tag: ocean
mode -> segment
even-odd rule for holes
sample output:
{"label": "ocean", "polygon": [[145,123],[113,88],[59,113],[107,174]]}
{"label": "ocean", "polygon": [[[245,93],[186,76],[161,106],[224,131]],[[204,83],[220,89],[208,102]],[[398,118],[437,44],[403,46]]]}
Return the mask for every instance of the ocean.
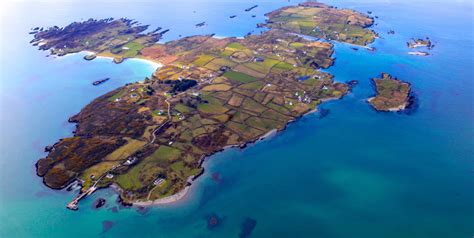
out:
{"label": "ocean", "polygon": [[[66,205],[76,193],[48,189],[35,174],[35,161],[45,156],[44,147],[72,134],[74,126],[66,121],[93,99],[124,84],[141,80],[153,72],[155,67],[141,61],[128,60],[118,65],[107,59],[83,60],[84,53],[59,57],[46,57],[47,53],[28,44],[32,37],[28,33],[31,27],[61,25],[90,18],[125,17],[135,19],[153,29],[159,26],[169,30],[162,42],[189,35],[214,33],[218,36],[242,36],[250,32],[258,35],[256,24],[265,20],[264,13],[300,1],[268,0],[246,1],[231,0],[123,1],[116,0],[94,1],[37,1],[1,2],[0,77],[0,237],[286,237],[378,237],[395,238],[406,237],[453,238],[472,237],[474,233],[474,50],[473,1],[407,0],[325,0],[321,2],[365,12],[370,11],[378,17],[373,28],[380,36],[373,45],[377,51],[354,50],[347,44],[335,43],[335,65],[324,70],[334,75],[336,81],[358,80],[359,84],[343,99],[324,103],[320,106],[330,112],[322,119],[318,113],[308,115],[291,124],[282,132],[242,149],[230,149],[212,156],[204,162],[205,174],[194,182],[187,197],[179,203],[145,209],[117,207],[115,192],[109,189],[99,191],[79,203],[81,209],[75,212],[65,209]],[[370,79],[385,71],[412,84],[412,89],[418,100],[416,109],[410,113],[382,113],[374,111],[365,100],[374,95],[374,89]],[[408,55],[407,39],[430,36],[435,46],[427,57]],[[107,198],[106,206],[98,210],[93,208],[94,199]],[[95,88],[91,82],[106,77],[112,78],[107,82]],[[216,227],[208,227],[209,217],[218,218]],[[260,5],[248,13],[243,10],[256,4]],[[196,28],[196,24],[204,21],[208,26]],[[395,35],[386,34],[394,29]]]}

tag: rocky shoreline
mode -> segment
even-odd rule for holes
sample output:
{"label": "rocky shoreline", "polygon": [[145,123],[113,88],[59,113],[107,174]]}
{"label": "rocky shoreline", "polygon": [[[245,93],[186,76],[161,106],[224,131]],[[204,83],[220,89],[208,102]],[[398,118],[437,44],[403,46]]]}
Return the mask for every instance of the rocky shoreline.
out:
{"label": "rocky shoreline", "polygon": [[376,91],[376,95],[368,99],[367,101],[376,111],[383,112],[400,112],[406,110],[411,106],[409,102],[413,101],[413,97],[411,91],[411,84],[407,82],[402,81],[386,73],[382,73],[380,78],[373,78],[372,81]]}

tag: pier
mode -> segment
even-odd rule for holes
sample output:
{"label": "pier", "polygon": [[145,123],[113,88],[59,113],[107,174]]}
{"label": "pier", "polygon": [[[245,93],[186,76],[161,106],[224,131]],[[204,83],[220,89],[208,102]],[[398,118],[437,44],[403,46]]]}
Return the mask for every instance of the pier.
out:
{"label": "pier", "polygon": [[80,200],[90,195],[97,190],[97,187],[98,183],[112,171],[121,166],[120,163],[119,165],[115,165],[109,170],[100,176],[94,183],[91,187],[84,192],[80,192],[73,200],[66,205],[66,209],[67,208],[71,210],[78,210],[78,204]]}
{"label": "pier", "polygon": [[68,203],[66,207],[71,210],[78,210],[78,202],[85,197],[93,193],[97,188],[98,187],[93,186],[86,191],[87,192],[82,192],[75,198],[69,203]]}

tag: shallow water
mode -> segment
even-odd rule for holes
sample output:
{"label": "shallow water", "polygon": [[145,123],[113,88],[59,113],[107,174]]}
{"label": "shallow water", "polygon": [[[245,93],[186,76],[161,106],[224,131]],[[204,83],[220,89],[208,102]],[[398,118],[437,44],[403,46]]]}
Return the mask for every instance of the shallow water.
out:
{"label": "shallow water", "polygon": [[[75,20],[106,17],[129,17],[152,26],[172,29],[163,40],[169,40],[188,35],[214,33],[220,36],[241,36],[255,29],[255,24],[264,20],[263,14],[289,3],[285,1],[179,1],[145,1],[129,4],[112,1],[97,1],[60,3],[52,2],[10,4],[2,14],[0,76],[0,237],[97,237],[238,237],[243,223],[250,218],[256,222],[250,237],[471,237],[474,231],[473,92],[473,6],[469,1],[400,1],[323,1],[341,7],[350,7],[364,12],[370,10],[379,17],[374,28],[382,36],[374,44],[378,51],[353,50],[347,44],[335,44],[336,64],[327,70],[339,81],[359,80],[359,84],[344,99],[323,104],[331,112],[321,120],[318,114],[311,114],[292,124],[283,132],[241,150],[233,149],[214,155],[205,162],[206,173],[195,182],[188,197],[183,202],[139,212],[135,208],[114,210],[116,196],[112,190],[102,190],[81,202],[79,212],[72,212],[63,207],[75,194],[46,189],[34,172],[34,161],[45,155],[42,151],[45,146],[71,134],[74,125],[67,123],[67,119],[96,97],[126,83],[141,80],[154,70],[151,66],[138,61],[126,61],[118,66],[107,59],[84,61],[80,54],[57,58],[45,57],[46,53],[29,46],[29,28],[36,26],[63,25]],[[374,94],[370,78],[386,72],[411,83],[418,100],[418,109],[412,114],[376,113],[364,100]],[[430,36],[436,45],[429,57],[410,56],[405,45],[407,38]],[[93,201],[99,197],[108,198],[106,207],[98,210],[92,209]],[[209,231],[206,218],[216,214],[220,223]],[[109,81],[97,87],[90,85],[94,80],[110,76]],[[243,9],[255,4],[260,6],[247,14]],[[199,29],[194,25],[205,20],[209,24]],[[234,14],[238,15],[233,20],[227,17]],[[392,29],[396,35],[385,34]]]}

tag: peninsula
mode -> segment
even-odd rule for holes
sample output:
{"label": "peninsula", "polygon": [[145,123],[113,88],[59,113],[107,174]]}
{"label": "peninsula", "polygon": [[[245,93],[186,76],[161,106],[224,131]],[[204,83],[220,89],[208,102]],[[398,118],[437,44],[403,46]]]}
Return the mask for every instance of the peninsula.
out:
{"label": "peninsula", "polygon": [[87,60],[93,60],[97,55],[113,57],[115,62],[121,62],[123,59],[136,57],[142,48],[155,44],[168,30],[161,31],[160,27],[146,34],[142,33],[147,30],[148,26],[139,24],[132,20],[124,18],[118,19],[109,18],[100,20],[90,19],[83,22],[75,22],[63,28],[56,26],[45,29],[44,28],[38,29],[34,32],[34,38],[31,42],[34,46],[38,46],[40,50],[48,50],[54,55],[62,56],[67,54],[85,51],[95,52],[84,57]]}
{"label": "peninsula", "polygon": [[[125,203],[145,203],[153,201],[174,201],[173,196],[181,197],[194,178],[203,173],[202,162],[205,157],[229,147],[236,146],[242,147],[275,131],[283,130],[288,123],[314,110],[322,102],[343,97],[350,90],[347,84],[334,82],[331,75],[320,70],[332,66],[333,43],[304,39],[300,34],[363,45],[373,42],[376,33],[366,28],[373,23],[373,19],[351,10],[336,9],[320,3],[310,2],[298,6],[286,7],[269,14],[270,20],[265,25],[272,29],[258,35],[249,35],[244,38],[215,38],[211,35],[192,36],[161,44],[155,44],[162,34],[156,31],[146,34],[141,33],[147,28],[123,19],[90,20],[80,23],[74,23],[64,28],[53,27],[36,33],[33,43],[44,50],[48,49],[54,54],[61,55],[82,51],[90,51],[96,54],[105,54],[115,58],[125,58],[138,57],[163,64],[150,78],[118,88],[95,99],[69,120],[77,125],[72,137],[62,139],[49,149],[49,154],[37,162],[37,173],[48,187],[59,189],[65,188],[74,181],[81,181],[82,187],[80,195],[67,206],[76,210],[79,199],[101,188],[113,185]],[[303,16],[308,18],[300,28],[282,27],[295,24],[294,16]]]}
{"label": "peninsula", "polygon": [[368,99],[368,101],[376,110],[381,111],[398,111],[405,110],[409,105],[410,93],[411,87],[409,83],[401,81],[397,79],[386,73],[382,73],[381,78],[373,78],[373,82],[375,83],[376,91],[377,92],[376,96]]}

